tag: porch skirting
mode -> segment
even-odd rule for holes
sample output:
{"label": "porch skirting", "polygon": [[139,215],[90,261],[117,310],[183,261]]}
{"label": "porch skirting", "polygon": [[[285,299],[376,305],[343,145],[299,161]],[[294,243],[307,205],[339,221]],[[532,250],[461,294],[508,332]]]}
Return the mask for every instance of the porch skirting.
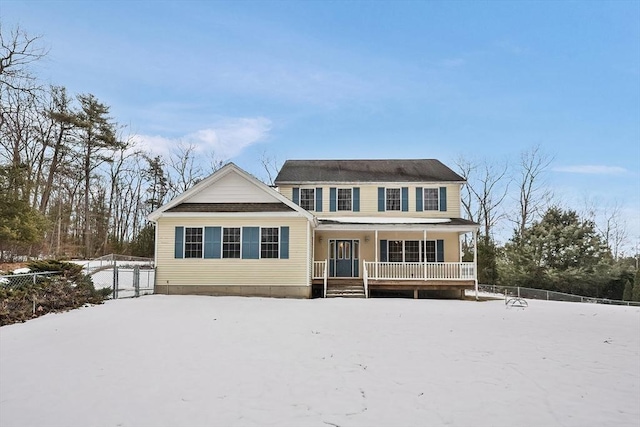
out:
{"label": "porch skirting", "polygon": [[311,285],[299,285],[295,286],[289,285],[266,285],[262,286],[248,285],[156,285],[154,289],[154,294],[177,295],[197,295],[220,296],[241,296],[264,297],[287,298],[299,298],[306,299],[311,298]]}

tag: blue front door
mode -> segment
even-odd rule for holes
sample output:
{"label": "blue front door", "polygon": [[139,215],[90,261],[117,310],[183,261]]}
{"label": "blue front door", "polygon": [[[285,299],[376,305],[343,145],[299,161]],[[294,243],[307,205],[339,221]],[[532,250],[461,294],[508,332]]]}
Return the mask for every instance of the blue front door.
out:
{"label": "blue front door", "polygon": [[352,277],[352,268],[353,264],[352,251],[352,240],[336,240],[336,257],[335,264],[336,262],[335,272],[336,277]]}
{"label": "blue front door", "polygon": [[359,277],[359,240],[330,240],[329,245],[329,277]]}

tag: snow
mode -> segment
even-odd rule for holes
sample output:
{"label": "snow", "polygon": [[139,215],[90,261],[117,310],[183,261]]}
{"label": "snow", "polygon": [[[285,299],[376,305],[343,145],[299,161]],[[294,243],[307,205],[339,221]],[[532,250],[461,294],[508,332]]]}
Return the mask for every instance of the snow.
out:
{"label": "snow", "polygon": [[0,328],[0,426],[391,426],[434,425],[469,426],[638,426],[640,422],[640,308],[530,300],[528,309],[506,308],[503,300],[483,302],[447,300],[375,299],[335,299],[295,300],[255,298],[152,295],[136,299],[118,300]]}
{"label": "snow", "polygon": [[32,270],[30,268],[26,267],[22,268],[20,268],[13,270],[12,274],[23,274],[28,273]]}

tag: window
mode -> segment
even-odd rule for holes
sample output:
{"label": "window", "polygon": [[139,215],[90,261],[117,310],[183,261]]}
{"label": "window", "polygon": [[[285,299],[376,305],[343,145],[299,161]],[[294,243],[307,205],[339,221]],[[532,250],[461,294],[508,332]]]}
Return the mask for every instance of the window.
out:
{"label": "window", "polygon": [[197,228],[185,228],[185,232],[184,255],[185,258],[202,258],[203,254],[203,229],[199,227]]}
{"label": "window", "polygon": [[338,211],[352,211],[352,188],[339,188],[337,191],[337,205]]}
{"label": "window", "polygon": [[423,211],[439,211],[439,190],[436,188],[424,188],[424,206]]}
{"label": "window", "polygon": [[403,241],[388,241],[388,262],[403,262]]}
{"label": "window", "polygon": [[272,228],[261,228],[261,258],[279,258],[279,228],[276,227]]}
{"label": "window", "polygon": [[311,188],[307,189],[303,188],[300,191],[300,207],[307,210],[315,210],[315,189]]}
{"label": "window", "polygon": [[423,261],[426,257],[426,262],[436,262],[436,241],[432,240],[428,240],[425,242],[423,253]]}
{"label": "window", "polygon": [[386,188],[386,211],[401,211],[401,190],[398,188]]}
{"label": "window", "polygon": [[241,241],[240,237],[241,235],[240,228],[223,228],[223,239],[222,252],[223,258],[240,258],[241,252]]}
{"label": "window", "polygon": [[417,241],[405,241],[405,262],[420,262],[420,242],[416,240]]}

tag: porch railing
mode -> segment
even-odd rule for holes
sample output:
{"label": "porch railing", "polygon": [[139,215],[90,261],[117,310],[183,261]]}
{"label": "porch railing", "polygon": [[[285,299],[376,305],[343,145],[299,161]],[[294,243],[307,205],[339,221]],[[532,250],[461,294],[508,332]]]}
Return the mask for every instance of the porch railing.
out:
{"label": "porch railing", "polygon": [[328,264],[326,260],[321,261],[313,261],[313,279],[323,279],[323,297],[327,298],[326,297],[327,292],[328,272],[327,268]]}
{"label": "porch railing", "polygon": [[462,262],[417,263],[385,262],[365,262],[364,267],[368,273],[368,280],[375,280],[385,279],[394,280],[427,280],[431,279],[444,280],[475,280],[474,263]]}
{"label": "porch railing", "polygon": [[368,285],[368,276],[367,263],[364,259],[363,262],[363,284],[364,288],[365,298],[369,298]]}

